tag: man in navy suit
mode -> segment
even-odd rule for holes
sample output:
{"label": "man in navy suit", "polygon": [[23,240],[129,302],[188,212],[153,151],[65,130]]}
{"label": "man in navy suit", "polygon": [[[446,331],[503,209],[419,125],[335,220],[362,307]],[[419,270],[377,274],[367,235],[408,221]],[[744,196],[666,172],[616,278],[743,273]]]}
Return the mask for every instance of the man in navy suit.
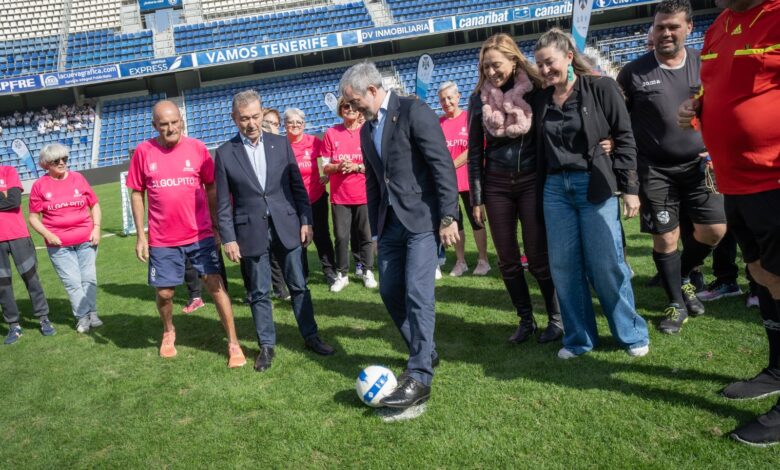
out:
{"label": "man in navy suit", "polygon": [[436,115],[425,103],[415,98],[401,97],[383,88],[381,75],[372,63],[360,63],[347,70],[340,81],[340,91],[346,102],[363,115],[367,121],[361,131],[361,145],[364,158],[369,219],[372,233],[377,238],[381,297],[409,349],[407,369],[399,378],[398,387],[381,401],[383,405],[396,408],[405,408],[425,402],[429,398],[434,366],[438,361],[434,346],[435,303],[434,292],[434,279],[437,262],[437,236],[445,246],[453,245],[458,239],[457,224],[453,223],[458,215],[458,192],[454,166]]}
{"label": "man in navy suit", "polygon": [[231,261],[243,263],[248,278],[250,305],[260,347],[254,369],[261,373],[271,366],[276,338],[270,297],[271,273],[269,254],[271,249],[283,267],[284,277],[291,295],[294,314],[306,348],[322,355],[331,355],[335,350],[319,338],[310,295],[303,273],[301,250],[312,241],[311,209],[299,169],[290,144],[285,137],[262,132],[262,112],[260,96],[252,89],[234,95],[231,115],[238,128],[238,134],[217,149],[215,160],[218,224],[225,252]]}

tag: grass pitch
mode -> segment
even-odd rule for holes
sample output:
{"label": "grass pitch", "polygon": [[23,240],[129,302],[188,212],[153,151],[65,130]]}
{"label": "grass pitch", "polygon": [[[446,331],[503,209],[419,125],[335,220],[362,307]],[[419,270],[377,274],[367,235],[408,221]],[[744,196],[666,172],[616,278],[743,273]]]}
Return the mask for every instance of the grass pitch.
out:
{"label": "grass pitch", "polygon": [[[67,298],[44,250],[38,251],[39,268],[58,335],[43,338],[30,314],[30,302],[18,275],[13,279],[25,334],[15,346],[0,346],[0,382],[4,400],[0,413],[0,466],[7,468],[95,467],[128,468],[223,468],[227,467],[310,468],[701,468],[780,469],[780,447],[754,450],[726,438],[734,427],[771,408],[775,399],[732,403],[717,394],[728,382],[752,376],[766,365],[767,345],[757,310],[746,311],[742,297],[707,303],[707,314],[688,322],[679,336],[666,336],[654,330],[666,302],[662,289],[643,287],[654,271],[649,236],[639,234],[637,220],[626,223],[636,299],[641,314],[652,323],[650,355],[632,360],[611,340],[604,317],[599,318],[601,344],[593,353],[564,362],[555,357],[559,344],[540,345],[533,341],[516,347],[506,342],[517,321],[491,255],[493,269],[487,278],[446,276],[455,256],[450,252],[444,280],[437,282],[436,340],[443,364],[437,369],[427,413],[413,421],[385,424],[355,396],[354,380],[364,366],[382,363],[399,373],[405,365],[406,350],[376,291],[367,291],[355,277],[341,294],[329,293],[312,252],[311,292],[322,337],[338,349],[336,357],[323,358],[304,351],[288,301],[274,301],[278,338],[277,357],[268,373],[255,373],[251,367],[257,348],[249,307],[234,301],[237,329],[250,364],[235,371],[226,368],[226,343],[213,303],[189,316],[176,313],[178,358],[164,361],[156,355],[162,328],[155,309],[153,289],[146,285],[146,266],[134,258],[134,237],[104,237],[98,256],[98,310],[106,325],[84,336],[76,333]],[[116,234],[122,229],[118,184],[96,186],[104,212],[103,233]],[[235,301],[243,294],[238,266],[229,263],[230,293]],[[546,324],[539,291],[529,275],[540,325]],[[188,297],[183,286],[178,290],[174,310],[178,313]],[[469,263],[477,262],[474,246],[467,230]]]}

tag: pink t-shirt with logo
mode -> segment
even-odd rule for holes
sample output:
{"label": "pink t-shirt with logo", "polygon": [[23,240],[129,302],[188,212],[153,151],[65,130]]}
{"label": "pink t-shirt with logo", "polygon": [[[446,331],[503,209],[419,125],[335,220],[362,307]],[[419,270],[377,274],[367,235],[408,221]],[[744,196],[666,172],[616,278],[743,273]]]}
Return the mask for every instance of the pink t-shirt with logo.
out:
{"label": "pink t-shirt with logo", "polygon": [[[458,117],[450,119],[445,116],[440,118],[440,124],[446,140],[448,149],[453,159],[454,160],[465,151],[468,150],[467,112],[463,111]],[[469,186],[467,165],[463,164],[460,168],[456,168],[456,174],[459,192],[469,191]]]}
{"label": "pink t-shirt with logo", "polygon": [[148,140],[138,145],[132,158],[126,183],[129,188],[138,191],[146,191],[148,203],[149,245],[155,247],[173,247],[186,245],[213,236],[212,224],[204,185],[214,183],[214,163],[205,145],[199,140],[182,136],[178,144],[170,149],[162,147],[155,138]]}
{"label": "pink t-shirt with logo", "polygon": [[[21,207],[6,211],[0,211],[0,241],[5,241],[29,237],[29,232],[25,222]],[[0,166],[0,191],[7,191],[12,188],[19,188],[23,193],[23,188],[17,172],[15,168],[11,166]]]}
{"label": "pink t-shirt with logo", "polygon": [[291,144],[305,186],[309,197],[310,203],[317,201],[325,192],[325,185],[319,182],[320,175],[317,160],[321,154],[321,150],[322,142],[316,136],[305,134],[299,142]]}
{"label": "pink t-shirt with logo", "polygon": [[[339,164],[346,161],[351,161],[357,164],[363,164],[363,159],[360,141],[360,130],[362,126],[350,131],[341,123],[325,131],[322,146],[322,156],[330,159],[330,164]],[[334,173],[329,176],[330,180],[331,200],[333,204],[350,205],[359,205],[367,203],[366,188],[365,183],[366,179],[364,173],[352,173],[346,174]]]}
{"label": "pink t-shirt with logo", "polygon": [[[38,179],[32,186],[29,201],[29,211],[42,214],[43,225],[61,240],[63,246],[72,246],[88,242],[93,228],[93,222],[89,209],[98,203],[98,199],[88,182],[81,174],[70,170],[64,178],[59,180],[51,177],[47,174]],[[53,246],[46,242],[47,246]]]}

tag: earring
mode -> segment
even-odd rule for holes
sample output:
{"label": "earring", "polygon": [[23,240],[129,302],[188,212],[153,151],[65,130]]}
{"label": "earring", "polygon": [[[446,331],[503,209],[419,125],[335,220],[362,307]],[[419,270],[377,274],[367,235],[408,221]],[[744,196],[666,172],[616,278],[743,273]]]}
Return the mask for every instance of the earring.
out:
{"label": "earring", "polygon": [[574,69],[571,63],[570,63],[567,68],[567,81],[570,82],[574,81],[575,78]]}

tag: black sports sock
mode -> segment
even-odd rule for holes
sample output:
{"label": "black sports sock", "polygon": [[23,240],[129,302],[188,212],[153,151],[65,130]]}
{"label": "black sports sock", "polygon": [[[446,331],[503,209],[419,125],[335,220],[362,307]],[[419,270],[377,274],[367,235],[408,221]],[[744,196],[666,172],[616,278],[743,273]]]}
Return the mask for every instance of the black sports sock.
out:
{"label": "black sports sock", "polygon": [[683,250],[680,258],[681,260],[681,278],[687,278],[692,270],[696,267],[702,265],[707,256],[712,252],[713,248],[712,246],[704,244],[695,239],[695,237],[690,237],[683,245]]}
{"label": "black sports sock", "polygon": [[670,303],[674,303],[683,308],[685,304],[680,288],[681,282],[681,272],[680,268],[681,262],[681,257],[680,252],[676,250],[670,253],[660,253],[653,251],[653,259],[660,277],[661,284],[667,294]]}
{"label": "black sports sock", "polygon": [[765,328],[769,344],[769,363],[768,368],[772,370],[776,375],[780,376],[780,300],[773,299],[767,288],[759,285],[757,292],[759,298],[761,315]]}

